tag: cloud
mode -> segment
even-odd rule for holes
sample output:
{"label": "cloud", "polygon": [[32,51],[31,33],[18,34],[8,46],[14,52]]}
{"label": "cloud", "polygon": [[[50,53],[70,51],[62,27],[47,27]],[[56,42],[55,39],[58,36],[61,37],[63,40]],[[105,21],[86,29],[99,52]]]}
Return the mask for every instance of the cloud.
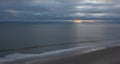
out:
{"label": "cloud", "polygon": [[86,18],[90,19],[89,18],[97,19],[95,18],[102,19],[119,19],[120,17],[120,3],[119,5],[120,0],[0,0],[0,12],[1,10],[0,15],[1,13],[0,18],[1,19],[5,19],[7,18],[5,17],[10,18],[12,17],[8,17],[9,15],[13,16],[13,18],[20,17],[18,18],[17,19],[21,18],[20,19],[32,18],[30,17],[34,18],[32,17],[39,17],[35,19],[40,19],[44,17],[51,17],[49,18],[53,17],[52,20],[55,17],[78,17],[82,19]]}

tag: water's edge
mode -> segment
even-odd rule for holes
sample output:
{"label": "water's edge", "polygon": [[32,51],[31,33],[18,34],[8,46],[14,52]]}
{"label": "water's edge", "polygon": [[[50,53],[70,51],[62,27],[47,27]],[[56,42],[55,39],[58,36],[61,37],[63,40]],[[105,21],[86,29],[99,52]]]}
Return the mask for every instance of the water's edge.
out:
{"label": "water's edge", "polygon": [[50,60],[63,57],[67,57],[71,56],[78,55],[86,53],[93,51],[104,49],[111,47],[120,46],[120,40],[114,40],[110,41],[103,41],[99,42],[95,43],[97,42],[91,43],[82,43],[76,47],[67,49],[58,50],[47,52],[45,52],[41,54],[29,54],[15,53],[11,55],[7,55],[6,57],[2,58],[0,58],[0,64],[16,64],[14,63],[21,64],[30,64],[34,63],[38,61],[41,62],[39,61],[43,62],[47,60]]}

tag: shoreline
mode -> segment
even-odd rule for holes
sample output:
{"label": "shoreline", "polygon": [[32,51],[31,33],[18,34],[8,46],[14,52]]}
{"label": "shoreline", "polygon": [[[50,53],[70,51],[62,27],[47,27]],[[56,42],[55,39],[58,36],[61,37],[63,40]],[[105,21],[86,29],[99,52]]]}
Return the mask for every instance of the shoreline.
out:
{"label": "shoreline", "polygon": [[34,64],[120,64],[120,46],[115,46],[117,47],[113,47],[104,49],[91,52],[79,55],[68,57],[59,59],[51,60],[53,61],[48,61],[41,63],[42,62],[37,62]]}
{"label": "shoreline", "polygon": [[[58,50],[53,51],[49,52],[46,52],[42,54],[25,54],[17,53],[10,55],[9,55],[4,58],[0,58],[0,64],[60,64],[58,63],[63,64],[72,64],[71,63],[76,64],[80,64],[79,63],[75,63],[73,62],[77,62],[78,59],[82,59],[78,61],[80,61],[82,60],[83,61],[87,62],[91,60],[92,58],[93,60],[91,61],[93,61],[97,60],[93,58],[96,57],[94,58],[98,57],[98,59],[102,57],[101,54],[105,56],[108,55],[114,55],[114,54],[118,56],[116,57],[120,56],[120,55],[117,54],[118,52],[120,54],[120,46],[119,42],[120,42],[119,40],[114,40],[116,41],[104,41],[97,43],[90,43],[79,46],[73,48]],[[88,63],[83,63],[85,62],[81,63],[81,61],[80,63],[81,64],[86,64]],[[116,51],[117,53],[115,53]],[[72,62],[70,63],[68,62]],[[103,64],[102,62],[101,64]],[[108,57],[109,59],[109,56]],[[75,59],[77,60],[74,60]],[[61,63],[62,62],[64,63]]]}
{"label": "shoreline", "polygon": [[[12,62],[8,62],[4,64],[120,64],[120,46],[115,46],[117,47],[112,47],[98,50],[89,52],[87,53],[80,54],[78,55],[69,56],[68,54],[68,56],[62,55],[64,56],[59,56],[55,57],[49,56],[45,58],[39,58],[35,59],[37,58],[31,58],[33,59],[28,58],[27,60],[19,60]],[[35,61],[32,61],[33,60]]]}

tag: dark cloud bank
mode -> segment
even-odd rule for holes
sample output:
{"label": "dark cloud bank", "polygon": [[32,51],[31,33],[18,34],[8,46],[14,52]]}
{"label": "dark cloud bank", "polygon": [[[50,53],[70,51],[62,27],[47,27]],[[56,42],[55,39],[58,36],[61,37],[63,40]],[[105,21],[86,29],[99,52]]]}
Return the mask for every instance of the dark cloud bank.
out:
{"label": "dark cloud bank", "polygon": [[41,19],[45,20],[48,19],[46,20],[52,19],[50,20],[56,19],[60,19],[58,20],[63,19],[61,20],[68,19],[77,19],[75,18],[80,19],[91,19],[108,20],[119,20],[120,18],[120,3],[119,5],[120,0],[0,0],[0,20],[41,20]]}

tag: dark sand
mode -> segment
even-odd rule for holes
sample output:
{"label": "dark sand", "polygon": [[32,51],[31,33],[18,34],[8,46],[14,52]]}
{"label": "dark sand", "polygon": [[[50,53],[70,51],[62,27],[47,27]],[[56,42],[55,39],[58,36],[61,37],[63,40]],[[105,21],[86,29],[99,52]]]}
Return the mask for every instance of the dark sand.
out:
{"label": "dark sand", "polygon": [[33,63],[34,64],[120,64],[120,47],[114,47],[110,48],[102,50],[92,52],[80,55],[68,57],[59,59],[51,60],[52,61],[41,62],[43,63],[39,62]]}

